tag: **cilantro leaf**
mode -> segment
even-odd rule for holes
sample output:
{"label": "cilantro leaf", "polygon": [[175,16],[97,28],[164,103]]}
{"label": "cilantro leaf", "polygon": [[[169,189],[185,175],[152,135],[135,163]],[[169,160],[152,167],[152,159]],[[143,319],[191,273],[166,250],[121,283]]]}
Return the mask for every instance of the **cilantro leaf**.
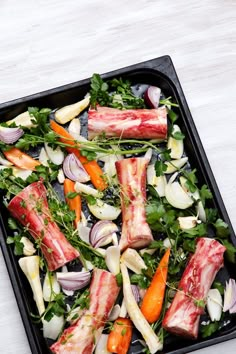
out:
{"label": "cilantro leaf", "polygon": [[214,224],[214,226],[216,229],[216,233],[217,237],[224,238],[228,236],[229,236],[230,233],[229,228],[227,223],[225,223],[222,219],[218,218]]}
{"label": "cilantro leaf", "polygon": [[201,188],[200,190],[200,194],[201,200],[203,204],[204,207],[205,205],[205,201],[208,199],[212,199],[213,197],[213,196],[207,185],[204,184]]}
{"label": "cilantro leaf", "polygon": [[210,336],[218,330],[220,325],[219,322],[212,322],[207,325],[201,325],[200,327],[200,331],[203,338],[209,337]]}
{"label": "cilantro leaf", "polygon": [[155,168],[156,176],[160,176],[164,175],[164,173],[167,169],[167,165],[162,161],[158,160],[155,163]]}
{"label": "cilantro leaf", "polygon": [[178,140],[182,140],[186,137],[185,136],[182,132],[178,131],[175,132],[170,135],[175,139]]}

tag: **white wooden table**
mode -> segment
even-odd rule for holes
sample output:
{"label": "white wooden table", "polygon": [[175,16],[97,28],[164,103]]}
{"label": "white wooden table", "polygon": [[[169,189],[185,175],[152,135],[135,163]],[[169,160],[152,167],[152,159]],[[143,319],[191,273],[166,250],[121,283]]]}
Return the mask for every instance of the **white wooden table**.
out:
{"label": "white wooden table", "polygon": [[[117,1],[93,0],[82,1],[72,0],[20,0],[0,0],[0,103],[88,77],[94,72],[105,72],[166,54],[172,57],[201,138],[234,228],[236,230],[236,107],[235,103],[236,81],[236,2],[232,0],[188,0],[121,0]],[[30,350],[10,283],[4,261],[0,254],[0,354],[30,354]],[[198,352],[208,354],[227,352],[227,354],[235,353],[236,339]]]}

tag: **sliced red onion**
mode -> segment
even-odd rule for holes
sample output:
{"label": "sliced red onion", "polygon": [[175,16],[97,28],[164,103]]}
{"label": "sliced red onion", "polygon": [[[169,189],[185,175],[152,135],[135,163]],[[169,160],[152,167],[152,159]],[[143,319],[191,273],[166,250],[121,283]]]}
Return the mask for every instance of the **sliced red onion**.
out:
{"label": "sliced red onion", "polygon": [[226,287],[224,293],[224,301],[223,312],[225,312],[235,307],[236,307],[236,283],[234,279],[230,278],[228,282],[226,282]]}
{"label": "sliced red onion", "polygon": [[96,248],[107,245],[108,243],[112,242],[112,237],[113,233],[118,231],[118,228],[116,224],[111,221],[107,220],[100,220],[93,226],[90,232],[90,242],[93,247]]}
{"label": "sliced red onion", "polygon": [[90,180],[90,178],[88,174],[79,160],[73,153],[68,155],[67,156],[63,163],[63,170],[66,176],[73,181],[84,182],[86,182]]}
{"label": "sliced red onion", "polygon": [[90,281],[91,275],[89,271],[85,271],[87,272],[75,272],[61,273],[57,272],[57,279],[63,289],[70,290],[78,290],[83,288],[87,285],[88,285]]}
{"label": "sliced red onion", "polygon": [[160,99],[161,89],[157,87],[153,86],[149,86],[149,87],[146,91],[144,95],[144,99],[147,105],[151,108],[158,108]]}
{"label": "sliced red onion", "polygon": [[0,126],[0,140],[7,144],[12,144],[16,142],[24,133],[24,132],[21,128],[17,127],[13,128],[5,127]]}
{"label": "sliced red onion", "polygon": [[132,292],[137,303],[139,303],[140,299],[140,294],[138,286],[134,285],[131,285]]}

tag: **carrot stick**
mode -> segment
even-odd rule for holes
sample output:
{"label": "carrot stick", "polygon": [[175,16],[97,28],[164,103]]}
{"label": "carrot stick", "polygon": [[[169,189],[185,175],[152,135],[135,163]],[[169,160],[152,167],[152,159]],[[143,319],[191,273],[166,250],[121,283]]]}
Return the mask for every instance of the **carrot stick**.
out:
{"label": "carrot stick", "polygon": [[107,184],[104,177],[102,169],[100,167],[95,160],[91,161],[89,161],[86,157],[82,156],[79,150],[79,146],[75,144],[75,140],[72,135],[69,134],[65,129],[55,122],[56,121],[51,120],[50,123],[51,129],[61,137],[59,139],[62,143],[67,144],[72,146],[66,146],[66,150],[71,153],[74,153],[83,165],[85,169],[89,175],[94,186],[101,191],[107,188]]}
{"label": "carrot stick", "polygon": [[77,195],[73,198],[67,198],[68,193],[74,193],[75,191],[74,187],[75,183],[69,179],[65,179],[64,184],[64,193],[66,201],[70,209],[71,210],[75,212],[76,217],[74,221],[75,225],[76,228],[77,226],[77,222],[79,222],[81,217],[81,197],[78,195]]}
{"label": "carrot stick", "polygon": [[41,165],[39,161],[37,161],[30,156],[20,150],[16,148],[13,148],[7,151],[3,151],[4,154],[8,161],[12,162],[13,164],[14,165],[22,169],[25,169],[34,171],[36,166],[37,166]]}
{"label": "carrot stick", "polygon": [[149,323],[152,323],[157,321],[161,313],[165,292],[166,284],[168,269],[168,264],[170,253],[170,249],[167,249],[158,266],[155,273],[150,285],[145,294],[143,300],[141,307],[141,311]]}
{"label": "carrot stick", "polygon": [[120,354],[125,354],[128,352],[131,340],[132,334],[132,324],[131,320],[127,318],[123,318],[119,317],[114,323],[114,325],[110,333],[109,334],[107,344],[107,350],[110,352]]}

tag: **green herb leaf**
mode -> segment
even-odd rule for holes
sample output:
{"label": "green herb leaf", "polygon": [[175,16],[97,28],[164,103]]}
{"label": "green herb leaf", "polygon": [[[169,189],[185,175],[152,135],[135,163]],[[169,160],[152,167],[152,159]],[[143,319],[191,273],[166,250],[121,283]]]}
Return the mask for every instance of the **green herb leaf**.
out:
{"label": "green herb leaf", "polygon": [[182,140],[186,137],[185,136],[182,132],[178,131],[175,132],[170,135],[175,139],[178,140]]}
{"label": "green herb leaf", "polygon": [[200,194],[201,200],[203,204],[204,207],[205,205],[205,201],[208,199],[212,199],[213,197],[211,192],[208,188],[207,185],[204,184],[200,190]]}
{"label": "green herb leaf", "polygon": [[214,333],[219,329],[219,324],[220,326],[219,322],[213,322],[209,323],[210,324],[204,326],[200,326],[200,331],[202,335],[203,339],[204,338],[211,336]]}
{"label": "green herb leaf", "polygon": [[148,287],[150,284],[150,280],[143,274],[132,274],[130,278],[131,282],[131,284],[137,284],[140,288],[144,289],[148,288]]}
{"label": "green herb leaf", "polygon": [[162,161],[161,160],[157,160],[155,163],[155,168],[156,176],[160,176],[164,175],[164,173],[167,169],[167,165]]}
{"label": "green herb leaf", "polygon": [[224,238],[228,237],[230,233],[228,225],[223,220],[219,218],[219,220],[218,218],[214,224],[215,229],[216,227],[216,233],[217,237]]}
{"label": "green herb leaf", "polygon": [[79,195],[79,193],[75,192],[71,192],[67,193],[65,197],[69,199],[72,199]]}
{"label": "green herb leaf", "polygon": [[120,287],[122,286],[123,282],[122,274],[120,273],[119,272],[116,276],[117,285]]}
{"label": "green herb leaf", "polygon": [[224,290],[225,290],[223,285],[222,283],[218,281],[214,281],[213,285],[211,286],[216,289],[220,292],[221,296],[222,295],[224,294]]}

